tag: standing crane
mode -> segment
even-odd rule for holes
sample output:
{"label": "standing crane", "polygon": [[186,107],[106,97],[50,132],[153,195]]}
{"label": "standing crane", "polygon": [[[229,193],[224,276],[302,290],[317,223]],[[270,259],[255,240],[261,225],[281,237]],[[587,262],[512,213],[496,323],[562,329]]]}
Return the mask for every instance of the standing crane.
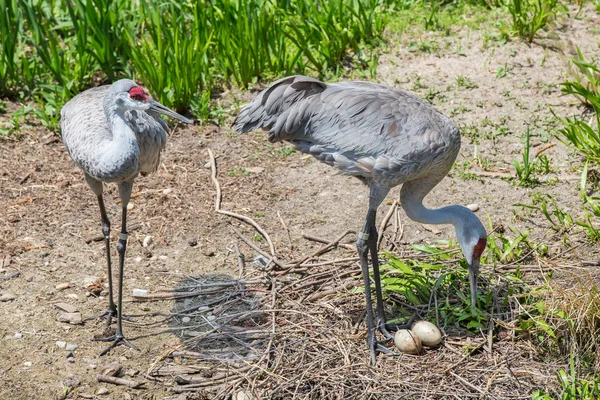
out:
{"label": "standing crane", "polygon": [[[124,260],[127,242],[126,215],[135,177],[140,173],[146,174],[155,171],[159,164],[161,151],[165,148],[169,128],[161,118],[160,113],[187,123],[191,121],[153,100],[146,91],[132,80],[122,79],[112,84],[89,89],[77,95],[61,109],[61,127],[63,141],[72,159],[84,172],[86,182],[97,197],[99,204],[108,270],[109,290],[109,306],[106,312],[98,317],[107,317],[106,327],[109,327],[113,317],[117,315],[117,329],[113,336],[96,340],[112,342],[110,346],[101,352],[101,357],[120,343],[136,349],[122,334],[122,303]],[[118,186],[122,209],[122,226],[117,249],[119,256],[118,305],[114,303],[113,296],[112,273],[110,251],[110,224],[103,201],[103,182],[115,182]]]}
{"label": "standing crane", "polygon": [[477,281],[481,255],[486,245],[486,230],[472,211],[465,207],[454,205],[436,209],[427,209],[423,204],[423,199],[449,172],[460,150],[460,134],[455,124],[429,104],[409,93],[385,86],[367,82],[343,82],[328,84],[306,76],[290,76],[272,83],[241,110],[234,124],[239,133],[261,128],[268,131],[269,142],[288,141],[299,151],[312,155],[320,161],[339,169],[345,174],[361,178],[370,188],[369,205],[365,223],[357,237],[357,247],[360,257],[366,300],[367,339],[373,365],[378,350],[386,351],[376,342],[368,265],[369,253],[373,267],[377,305],[377,327],[387,340],[391,339],[384,313],[379,270],[376,222],[376,210],[392,188],[402,184],[400,195],[401,204],[410,219],[427,224],[450,224],[454,226],[459,244],[468,265],[472,307],[476,305]]}

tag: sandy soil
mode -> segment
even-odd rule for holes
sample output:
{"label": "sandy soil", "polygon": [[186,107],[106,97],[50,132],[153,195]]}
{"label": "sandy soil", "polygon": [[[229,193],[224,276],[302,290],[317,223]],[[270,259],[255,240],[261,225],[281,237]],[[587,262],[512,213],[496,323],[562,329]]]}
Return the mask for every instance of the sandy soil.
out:
{"label": "sandy soil", "polygon": [[[97,383],[96,377],[107,363],[118,363],[138,381],[162,352],[181,341],[173,334],[136,339],[140,353],[121,346],[102,358],[97,355],[105,344],[89,340],[102,331],[102,323],[70,324],[58,321],[57,303],[69,303],[86,318],[106,309],[107,297],[90,295],[87,283],[106,276],[97,202],[59,140],[39,126],[31,126],[22,139],[0,141],[0,277],[0,294],[14,294],[14,300],[0,303],[0,399],[59,399],[68,386],[78,386],[68,395],[73,398],[164,398],[169,395],[166,385],[148,380],[144,391]],[[382,57],[378,81],[423,95],[434,93],[433,104],[460,124],[466,137],[454,171],[426,198],[427,206],[480,204],[479,216],[519,230],[530,229],[532,239],[549,244],[553,255],[583,239],[579,233],[563,244],[538,214],[525,214],[512,204],[531,203],[534,193],[549,193],[576,216],[581,212],[578,183],[581,160],[551,135],[556,129],[549,107],[560,115],[580,114],[584,110],[569,97],[562,97],[557,84],[566,78],[565,59],[560,48],[570,49],[568,42],[578,45],[586,55],[598,54],[599,15],[590,10],[580,19],[569,18],[553,36],[529,45],[517,41],[484,47],[483,32],[461,29],[446,37],[427,33],[390,44],[390,53]],[[367,203],[367,191],[361,183],[298,153],[287,155],[284,145],[267,146],[264,133],[236,136],[225,123],[222,127],[209,126],[177,127],[169,140],[159,172],[136,180],[134,205],[129,214],[130,233],[125,266],[125,314],[169,313],[175,302],[132,302],[133,289],[145,289],[152,293],[175,286],[185,277],[220,273],[236,276],[238,265],[232,246],[238,239],[228,224],[232,219],[214,213],[214,188],[209,174],[207,147],[216,152],[224,209],[251,216],[272,236],[279,258],[291,261],[321,246],[302,238],[302,232],[330,239],[362,225]],[[476,175],[474,179],[464,179],[465,174],[482,172],[474,157],[484,158],[488,170],[513,173],[512,161],[521,157],[525,127],[531,125],[535,150],[549,143],[557,144],[546,151],[554,171],[543,180],[557,177],[556,181],[531,188],[518,187],[513,181]],[[426,228],[403,217],[405,242],[412,243],[455,237],[451,227]],[[106,186],[105,201],[113,226],[111,248],[114,262],[120,207],[115,185]],[[568,260],[598,260],[598,247],[585,244],[568,253]],[[435,40],[440,49],[432,53],[408,50],[407,42]],[[61,341],[77,345],[72,363],[55,342]],[[125,324],[125,333],[132,337],[148,333],[148,329]],[[457,87],[457,76],[469,77],[475,87]],[[293,250],[278,217],[278,212],[289,227]],[[235,222],[249,238],[255,233],[249,226]],[[350,251],[338,250],[324,258],[353,255]],[[499,66],[508,69],[506,77],[496,78]],[[141,244],[147,235],[155,239],[147,248]],[[108,395],[95,395],[100,388],[108,388]],[[464,54],[452,54],[459,42]],[[242,250],[251,258],[255,254],[245,246]],[[254,93],[237,94],[248,100]],[[419,363],[414,358],[404,362]]]}

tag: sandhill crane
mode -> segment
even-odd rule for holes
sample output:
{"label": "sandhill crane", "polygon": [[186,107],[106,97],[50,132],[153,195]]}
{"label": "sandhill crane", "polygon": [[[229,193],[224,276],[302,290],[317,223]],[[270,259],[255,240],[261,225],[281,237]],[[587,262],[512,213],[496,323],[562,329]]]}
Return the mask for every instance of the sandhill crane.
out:
{"label": "sandhill crane", "polygon": [[449,172],[458,154],[460,146],[460,134],[454,123],[429,104],[411,94],[389,87],[367,82],[343,82],[328,84],[305,76],[292,76],[278,80],[261,92],[241,110],[234,124],[239,133],[261,128],[267,130],[269,142],[289,141],[296,149],[340,170],[344,173],[362,178],[369,186],[370,191],[368,212],[364,226],[357,236],[357,247],[360,257],[366,297],[366,315],[371,361],[374,365],[377,349],[386,350],[376,343],[368,266],[369,252],[373,268],[377,302],[378,328],[388,340],[392,337],[386,325],[379,272],[377,241],[378,235],[375,224],[377,209],[392,188],[402,184],[400,197],[402,206],[410,219],[427,224],[453,224],[458,241],[468,264],[472,307],[476,306],[476,295],[480,258],[486,244],[486,230],[472,211],[465,207],[454,205],[436,209],[427,209],[423,204],[423,199]]}
{"label": "sandhill crane", "polygon": [[[97,340],[113,342],[99,355],[104,355],[117,345],[122,344],[135,348],[122,334],[122,300],[124,259],[127,241],[126,216],[134,179],[140,173],[147,173],[155,171],[159,165],[160,153],[165,147],[169,128],[159,115],[164,114],[187,123],[191,121],[153,100],[144,89],[131,80],[123,79],[112,84],[86,90],[73,98],[61,109],[61,125],[63,141],[72,159],[84,172],[86,182],[97,197],[100,209],[102,230],[104,236],[109,282],[109,308],[100,317],[107,316],[107,329],[113,317],[117,314],[117,328],[114,336]],[[110,223],[106,213],[102,195],[103,191],[103,182],[115,182],[118,186],[122,209],[122,227],[117,248],[119,259],[118,303],[116,306],[113,299],[112,274],[110,251]]]}

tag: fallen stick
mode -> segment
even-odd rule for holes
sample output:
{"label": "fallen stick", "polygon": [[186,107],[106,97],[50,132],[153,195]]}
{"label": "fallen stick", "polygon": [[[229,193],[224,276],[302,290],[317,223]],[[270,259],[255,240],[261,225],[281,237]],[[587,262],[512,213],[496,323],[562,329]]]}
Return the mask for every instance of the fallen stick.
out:
{"label": "fallen stick", "polygon": [[220,209],[221,197],[221,191],[220,184],[216,176],[217,172],[216,168],[216,164],[214,155],[211,149],[207,149],[210,158],[211,172],[211,177],[216,189],[215,207],[215,211],[218,213],[236,218],[246,222],[251,225],[264,237],[268,244],[270,249],[271,255],[274,256],[275,254],[274,246],[267,232],[262,229],[252,218],[240,214]]}
{"label": "fallen stick", "polygon": [[398,205],[398,201],[397,200],[393,200],[393,202],[387,213],[381,223],[379,229],[379,235],[377,244],[378,248],[379,248],[383,239],[383,234],[389,221],[392,216]]}
{"label": "fallen stick", "polygon": [[138,388],[144,384],[143,382],[137,382],[121,378],[105,375],[99,375],[98,374],[97,379],[98,382],[102,382],[109,383],[122,386],[126,386],[132,388]]}
{"label": "fallen stick", "polygon": [[261,250],[261,249],[241,234],[241,232],[232,225],[231,226],[231,227],[238,236],[249,246],[261,255],[266,258],[270,261],[272,262],[282,269],[286,268],[285,267],[285,266],[278,261],[275,256],[270,255]]}
{"label": "fallen stick", "polygon": [[549,144],[548,144],[539,149],[534,153],[534,157],[538,157],[540,154],[549,149],[557,145],[555,143],[551,143]]}
{"label": "fallen stick", "polygon": [[[306,239],[321,243],[329,244],[330,242],[329,240],[305,234],[301,235]],[[354,245],[342,243],[338,243],[337,246],[351,250],[356,250],[356,248]]]}
{"label": "fallen stick", "polygon": [[347,230],[333,241],[322,247],[310,255],[305,257],[298,261],[294,261],[290,263],[291,266],[280,273],[277,277],[283,275],[293,268],[298,266],[303,263],[325,252],[331,248],[336,246],[345,236],[351,233],[356,233],[351,230]]}
{"label": "fallen stick", "polygon": [[288,228],[279,211],[278,209],[277,211],[277,215],[281,224],[285,230],[289,245],[290,249],[290,251],[293,251],[293,244],[291,239],[291,235]]}

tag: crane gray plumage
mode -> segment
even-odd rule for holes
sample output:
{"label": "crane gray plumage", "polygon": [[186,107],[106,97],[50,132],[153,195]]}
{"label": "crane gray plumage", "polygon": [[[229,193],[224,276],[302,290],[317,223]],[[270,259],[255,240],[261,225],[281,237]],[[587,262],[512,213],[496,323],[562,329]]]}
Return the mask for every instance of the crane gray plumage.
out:
{"label": "crane gray plumage", "polygon": [[122,154],[106,151],[99,151],[102,147],[112,143],[113,135],[108,122],[104,105],[105,98],[108,94],[110,99],[115,96],[108,91],[112,86],[114,94],[137,86],[134,81],[123,80],[111,85],[106,85],[89,89],[77,95],[61,109],[61,124],[63,141],[73,161],[92,177],[102,182],[117,182],[127,180],[136,176],[139,172],[146,173],[154,172],[159,165],[161,152],[165,149],[169,129],[158,113],[151,111],[129,110],[124,112],[125,120],[135,134],[138,151],[130,151],[124,159],[114,159]]}
{"label": "crane gray plumage", "polygon": [[[133,80],[123,79],[112,84],[86,90],[72,98],[61,110],[61,127],[63,141],[71,158],[84,172],[86,181],[97,197],[101,213],[102,231],[104,236],[109,282],[109,309],[101,316],[107,316],[107,329],[110,324],[113,316],[117,315],[117,329],[115,335],[103,340],[114,342],[100,354],[105,354],[118,344],[124,344],[134,348],[122,335],[122,287],[124,258],[127,242],[126,216],[134,179],[139,173],[146,174],[154,171],[159,167],[161,151],[165,148],[169,128],[159,115],[164,114],[188,123],[192,122],[155,101],[140,87]],[[122,227],[117,249],[119,256],[119,287],[118,304],[114,303],[113,297],[112,272],[109,243],[110,239],[110,225],[103,201],[103,182],[113,182],[118,184],[122,207]]]}
{"label": "crane gray plumage", "polygon": [[[345,174],[362,178],[370,187],[369,208],[365,225],[358,236],[357,244],[361,258],[365,287],[370,287],[368,269],[368,252],[372,259],[377,297],[377,309],[380,329],[389,340],[383,311],[377,252],[375,220],[376,210],[391,188],[402,184],[401,199],[403,207],[410,218],[419,222],[439,224],[450,223],[454,225],[461,248],[469,264],[472,307],[476,302],[476,289],[479,259],[485,245],[486,232],[478,218],[467,207],[449,206],[435,210],[426,209],[422,203],[424,197],[448,174],[460,150],[460,134],[454,123],[428,103],[411,94],[394,88],[367,82],[342,82],[327,84],[312,78],[301,76],[290,76],[272,83],[241,110],[234,124],[239,133],[261,128],[267,131],[270,142],[289,141],[296,149],[340,170]],[[376,344],[373,329],[370,291],[365,291],[367,303],[368,340],[371,348],[371,357],[374,362]]]}

